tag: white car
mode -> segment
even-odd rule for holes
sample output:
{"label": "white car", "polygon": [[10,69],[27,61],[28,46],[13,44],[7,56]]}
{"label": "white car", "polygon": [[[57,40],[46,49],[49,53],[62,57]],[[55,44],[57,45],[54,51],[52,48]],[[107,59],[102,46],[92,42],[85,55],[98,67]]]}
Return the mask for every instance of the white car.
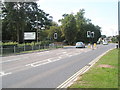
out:
{"label": "white car", "polygon": [[82,42],[77,42],[76,44],[76,48],[85,48],[85,44]]}

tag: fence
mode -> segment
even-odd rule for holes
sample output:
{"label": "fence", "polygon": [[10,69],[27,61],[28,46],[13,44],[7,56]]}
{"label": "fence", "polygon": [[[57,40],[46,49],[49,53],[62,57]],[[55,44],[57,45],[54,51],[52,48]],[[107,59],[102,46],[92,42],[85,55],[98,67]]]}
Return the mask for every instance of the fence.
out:
{"label": "fence", "polygon": [[31,51],[31,52],[36,50],[40,51],[43,50],[41,51],[46,50],[58,48],[62,48],[64,46],[61,44],[50,44],[48,45],[37,45],[29,46],[31,45],[17,46],[5,47],[1,47],[2,56],[3,55],[16,54],[22,53],[26,53],[27,51]]}

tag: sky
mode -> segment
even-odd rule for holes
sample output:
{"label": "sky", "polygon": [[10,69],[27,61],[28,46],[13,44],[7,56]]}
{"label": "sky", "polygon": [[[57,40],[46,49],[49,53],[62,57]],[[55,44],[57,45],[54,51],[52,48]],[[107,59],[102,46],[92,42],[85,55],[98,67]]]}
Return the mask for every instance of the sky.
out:
{"label": "sky", "polygon": [[76,14],[80,9],[85,9],[85,17],[92,20],[90,21],[95,25],[97,25],[101,27],[102,33],[101,31],[102,35],[110,36],[117,35],[118,35],[118,0],[38,0],[37,2],[39,6],[40,4],[40,9],[41,9],[47,13],[51,15],[49,16],[53,16],[53,21],[57,22],[58,24],[58,20],[61,19],[62,19],[62,15],[66,13],[66,14],[70,14],[72,13]]}

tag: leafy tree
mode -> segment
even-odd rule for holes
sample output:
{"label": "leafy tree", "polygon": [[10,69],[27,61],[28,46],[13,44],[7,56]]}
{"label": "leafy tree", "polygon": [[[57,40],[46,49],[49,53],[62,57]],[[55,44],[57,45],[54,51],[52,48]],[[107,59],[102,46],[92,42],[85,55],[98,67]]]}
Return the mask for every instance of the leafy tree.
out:
{"label": "leafy tree", "polygon": [[85,42],[87,40],[88,41],[86,37],[87,27],[88,26],[87,23],[91,22],[89,21],[91,20],[87,19],[84,17],[85,11],[84,9],[80,9],[78,13],[77,11],[77,14],[75,16],[76,20],[77,32],[76,41],[80,41]]}
{"label": "leafy tree", "polygon": [[[58,41],[58,42],[62,41],[62,35],[61,28],[58,26],[51,26],[50,29],[49,28],[46,32],[48,33],[48,37],[51,41]],[[57,33],[57,39],[55,40],[54,37],[54,33]]]}
{"label": "leafy tree", "polygon": [[62,24],[62,30],[64,34],[65,38],[68,42],[68,44],[72,45],[74,42],[76,38],[77,30],[76,26],[76,22],[75,18],[73,14],[68,15],[67,13],[65,16],[64,14],[64,18],[60,20]]}
{"label": "leafy tree", "polygon": [[[3,18],[3,40],[7,40],[18,41],[19,43],[23,43],[24,31],[35,31],[42,28],[49,28],[50,24],[51,26],[51,21],[52,21],[49,15],[50,14],[47,14],[42,10],[38,8],[37,3],[33,2],[5,2],[3,5],[2,11],[3,15],[2,14]],[[5,33],[8,33],[10,37],[8,39]]]}
{"label": "leafy tree", "polygon": [[92,41],[91,39],[87,38],[87,31],[90,31],[95,33],[95,38],[94,36],[93,41],[93,42],[97,42],[98,39],[101,35],[100,29],[102,29],[98,26],[96,26],[91,23],[91,20],[84,17],[85,11],[84,9],[80,9],[78,13],[77,11],[77,14],[75,16],[76,20],[77,32],[76,41],[81,41],[87,43],[91,41]]}

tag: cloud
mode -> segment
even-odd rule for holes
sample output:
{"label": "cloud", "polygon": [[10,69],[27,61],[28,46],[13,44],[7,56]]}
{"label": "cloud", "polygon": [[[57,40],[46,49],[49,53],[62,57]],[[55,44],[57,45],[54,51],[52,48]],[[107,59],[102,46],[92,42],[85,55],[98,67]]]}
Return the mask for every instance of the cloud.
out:
{"label": "cloud", "polygon": [[[83,2],[84,3],[88,3],[93,2],[91,3],[96,2],[118,2],[118,0],[50,0],[50,2],[56,3],[57,2],[61,2],[72,3],[77,2],[75,3],[79,2],[77,3]],[[43,3],[47,3],[48,0],[38,0],[38,2]]]}

